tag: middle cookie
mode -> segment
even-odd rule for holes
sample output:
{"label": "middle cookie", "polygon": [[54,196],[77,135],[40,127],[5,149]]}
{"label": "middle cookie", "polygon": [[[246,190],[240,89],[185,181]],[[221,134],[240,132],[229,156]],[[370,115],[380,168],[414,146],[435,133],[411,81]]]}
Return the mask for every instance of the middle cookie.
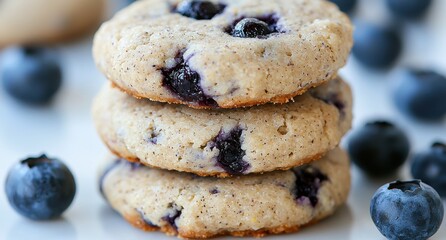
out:
{"label": "middle cookie", "polygon": [[95,101],[93,109],[94,120],[100,136],[113,153],[123,158],[150,166],[170,170],[190,172],[203,176],[216,176],[223,177],[253,173],[267,172],[302,165],[320,158],[325,153],[338,145],[342,137],[350,128],[352,116],[352,97],[348,84],[337,78],[296,98],[294,102],[282,105],[269,104],[245,109],[195,110],[182,105],[173,105],[136,99],[108,85],[104,87]]}

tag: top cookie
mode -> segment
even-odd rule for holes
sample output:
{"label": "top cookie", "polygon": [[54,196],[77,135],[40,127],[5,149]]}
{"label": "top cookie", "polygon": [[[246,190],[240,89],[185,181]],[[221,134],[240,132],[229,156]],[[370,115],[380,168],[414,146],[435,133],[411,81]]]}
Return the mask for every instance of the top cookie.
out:
{"label": "top cookie", "polygon": [[96,63],[103,73],[120,88],[137,97],[146,98],[157,101],[186,104],[195,108],[230,108],[255,105],[268,102],[285,103],[295,96],[334,77],[338,69],[344,65],[352,45],[352,26],[347,16],[338,10],[336,6],[324,0],[277,0],[273,1],[251,0],[212,0],[208,2],[199,1],[159,0],[141,0],[122,11],[110,21],[104,24],[95,36],[93,50]]}
{"label": "top cookie", "polygon": [[0,3],[0,48],[5,47],[8,45],[23,44],[31,45],[36,44],[45,44],[68,40],[92,31],[99,26],[105,11],[105,0],[35,0],[31,1],[27,0],[2,0]]}

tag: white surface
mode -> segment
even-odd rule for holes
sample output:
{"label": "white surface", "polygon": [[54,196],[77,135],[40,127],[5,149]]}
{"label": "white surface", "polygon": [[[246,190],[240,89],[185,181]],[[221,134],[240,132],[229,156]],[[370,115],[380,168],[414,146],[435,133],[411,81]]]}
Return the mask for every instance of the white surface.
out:
{"label": "white surface", "polygon": [[[100,141],[93,127],[90,115],[90,104],[96,92],[105,80],[94,67],[90,52],[90,39],[85,41],[59,48],[62,56],[65,76],[63,87],[52,105],[38,108],[25,106],[16,102],[0,89],[0,240],[41,239],[49,240],[64,239],[172,239],[158,233],[146,233],[133,228],[107,207],[97,191],[97,166],[107,151]],[[17,161],[31,155],[36,155],[44,152],[61,159],[67,163],[76,177],[78,190],[75,200],[61,220],[45,222],[35,222],[27,220],[16,214],[8,204],[4,191],[4,182],[8,169]],[[433,125],[418,123],[402,116],[391,103],[390,90],[392,72],[371,72],[361,67],[352,59],[342,73],[352,85],[355,96],[355,126],[361,125],[367,120],[381,118],[391,119],[407,131],[413,144],[413,151],[427,148],[435,138],[446,141],[446,122]],[[369,240],[384,239],[376,229],[369,216],[369,202],[375,190],[381,185],[396,178],[375,180],[366,179],[355,168],[351,196],[347,204],[332,217],[297,234],[269,237],[269,239],[354,239]],[[443,25],[446,21],[446,1],[437,0],[428,18],[421,23],[405,25],[404,30],[407,44],[401,65],[414,64],[435,68],[446,75],[446,43],[446,29]],[[377,19],[379,14],[383,13],[379,1],[368,1],[364,0],[358,12],[362,16]],[[442,227],[433,239],[446,239],[446,223]],[[407,166],[402,170],[403,176],[407,176]]]}

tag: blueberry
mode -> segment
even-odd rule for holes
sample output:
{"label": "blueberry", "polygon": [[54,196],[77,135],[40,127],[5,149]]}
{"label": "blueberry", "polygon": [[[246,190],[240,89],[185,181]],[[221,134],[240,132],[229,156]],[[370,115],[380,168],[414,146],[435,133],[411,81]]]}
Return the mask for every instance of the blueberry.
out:
{"label": "blueberry", "polygon": [[184,16],[192,18],[199,20],[207,20],[212,19],[215,15],[219,14],[224,11],[225,6],[221,4],[216,4],[212,2],[208,1],[194,0],[186,0],[181,3],[180,3],[176,9],[177,10],[175,11]]}
{"label": "blueberry", "polygon": [[394,90],[394,100],[397,107],[404,113],[419,120],[432,121],[442,120],[446,115],[445,92],[446,94],[446,77],[433,71],[425,70],[419,70],[407,69],[398,77],[396,86]]}
{"label": "blueberry", "polygon": [[23,48],[12,48],[7,51],[4,56],[4,65],[0,72],[4,87],[11,96],[23,102],[31,104],[41,104],[49,102],[54,96],[60,87],[61,86],[62,76],[61,69],[57,60],[49,50],[41,48],[29,47],[25,47]]}
{"label": "blueberry", "polygon": [[235,25],[235,26],[232,32],[232,36],[236,37],[245,38],[254,38],[269,35],[267,34],[273,33],[272,32],[267,23],[255,18],[245,18],[241,20]]}
{"label": "blueberry", "polygon": [[427,151],[419,153],[414,156],[412,160],[411,171],[413,177],[419,179],[433,187],[442,197],[446,197],[446,145],[442,143],[434,143],[431,148]]}
{"label": "blueberry", "polygon": [[190,69],[187,63],[184,59],[183,54],[184,50],[177,55],[175,59],[176,65],[171,68],[165,68],[161,69],[164,78],[162,83],[164,87],[168,88],[172,93],[178,96],[181,100],[203,106],[214,107],[218,107],[218,104],[210,97],[206,95],[200,85],[200,75],[196,72]]}
{"label": "blueberry", "polygon": [[405,133],[394,125],[385,121],[378,121],[368,123],[363,127],[353,132],[348,140],[348,152],[352,161],[360,168],[368,174],[374,176],[382,176],[394,173],[405,161],[409,153],[410,147],[409,141]]}
{"label": "blueberry", "polygon": [[395,30],[368,23],[357,23],[354,35],[354,45],[352,51],[353,55],[359,62],[368,67],[378,69],[388,68],[396,61],[400,54],[402,49],[402,40]]}
{"label": "blueberry", "polygon": [[355,7],[357,2],[357,0],[329,0],[332,2],[336,4],[340,9],[342,11],[346,13],[348,13],[352,11]]}
{"label": "blueberry", "polygon": [[71,204],[75,195],[76,190],[76,186],[74,178],[72,174],[65,164],[56,159],[52,159],[43,155],[36,158],[29,158],[21,161],[12,167],[7,177],[5,185],[6,194],[9,201],[12,206],[17,212],[26,217],[35,220],[45,220],[59,217]]}
{"label": "blueberry", "polygon": [[399,239],[422,240],[427,239],[437,232],[443,219],[444,211],[443,205],[440,196],[433,188],[419,180],[402,182],[398,181],[387,184],[378,189],[371,200],[370,209],[370,213],[373,221],[380,232],[388,239]]}
{"label": "blueberry", "polygon": [[178,230],[178,226],[176,224],[176,220],[181,216],[183,207],[177,205],[174,203],[170,203],[168,209],[168,213],[166,216],[162,217],[162,221],[163,220],[173,228],[173,229]]}
{"label": "blueberry", "polygon": [[399,17],[406,19],[414,19],[422,17],[426,12],[431,4],[432,0],[387,0],[387,6],[393,14],[394,14]]}
{"label": "blueberry", "polygon": [[297,168],[293,170],[296,177],[296,186],[294,190],[294,194],[298,202],[304,202],[308,201],[314,207],[318,204],[318,199],[317,195],[320,187],[321,187],[322,183],[328,180],[328,177],[319,170],[313,167],[304,166],[304,167]]}
{"label": "blueberry", "polygon": [[212,144],[216,147],[219,151],[217,158],[218,165],[226,171],[231,174],[236,175],[242,174],[248,169],[249,165],[243,158],[245,155],[245,151],[241,147],[241,137],[243,130],[239,128],[236,128],[228,133],[220,132]]}

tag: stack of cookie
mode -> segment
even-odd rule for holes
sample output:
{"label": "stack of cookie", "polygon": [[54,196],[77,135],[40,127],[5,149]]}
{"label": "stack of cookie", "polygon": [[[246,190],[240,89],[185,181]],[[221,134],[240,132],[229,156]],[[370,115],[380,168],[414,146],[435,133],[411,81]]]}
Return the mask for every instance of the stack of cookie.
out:
{"label": "stack of cookie", "polygon": [[98,132],[105,143],[114,154],[101,178],[101,190],[111,206],[135,226],[147,230],[158,230],[185,238],[203,238],[226,234],[237,236],[262,236],[266,234],[292,232],[332,214],[347,198],[350,181],[348,157],[337,146],[351,125],[351,93],[348,85],[337,76],[337,72],[345,63],[352,45],[352,28],[349,19],[332,4],[322,0],[213,0],[207,1],[141,0],[123,10],[101,27],[94,40],[94,57],[99,68],[111,82],[102,89],[95,101],[93,112]]}

